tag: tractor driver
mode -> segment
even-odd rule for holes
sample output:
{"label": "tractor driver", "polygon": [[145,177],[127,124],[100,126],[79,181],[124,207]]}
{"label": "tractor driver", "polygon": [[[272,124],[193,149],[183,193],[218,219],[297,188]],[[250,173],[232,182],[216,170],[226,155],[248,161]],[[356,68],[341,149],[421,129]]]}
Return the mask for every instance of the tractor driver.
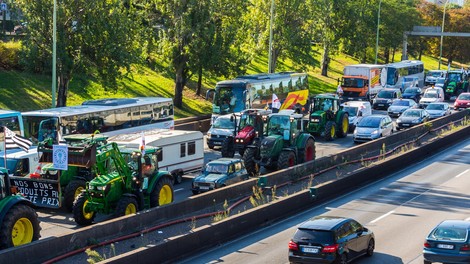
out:
{"label": "tractor driver", "polygon": [[330,99],[327,99],[323,101],[322,106],[323,106],[323,110],[326,111],[331,110],[332,106],[332,103]]}
{"label": "tractor driver", "polygon": [[153,175],[154,171],[155,171],[155,167],[152,162],[150,157],[148,155],[144,155],[144,162],[142,164],[142,174],[146,176],[150,176]]}

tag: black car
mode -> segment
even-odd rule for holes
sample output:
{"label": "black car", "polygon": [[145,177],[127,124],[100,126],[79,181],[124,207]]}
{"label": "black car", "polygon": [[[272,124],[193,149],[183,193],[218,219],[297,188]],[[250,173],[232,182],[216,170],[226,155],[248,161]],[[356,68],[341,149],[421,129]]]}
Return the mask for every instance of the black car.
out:
{"label": "black car", "polygon": [[382,89],[373,100],[373,104],[372,107],[374,110],[379,109],[383,109],[387,110],[390,105],[391,105],[393,101],[401,97],[401,93],[399,89]]}
{"label": "black car", "polygon": [[405,90],[402,95],[402,98],[407,99],[413,99],[417,104],[421,98],[422,92],[421,88],[417,87],[410,87],[406,89]]}
{"label": "black car", "polygon": [[396,127],[397,130],[404,129],[402,128],[407,128],[424,123],[425,122],[429,121],[430,117],[429,113],[424,109],[409,109],[405,111],[404,111],[396,121],[397,126]]}
{"label": "black car", "polygon": [[373,232],[363,226],[356,221],[350,218],[325,216],[317,216],[301,224],[288,244],[288,257],[290,263],[339,263],[343,264],[364,255],[368,256],[372,256],[375,248],[375,238]]}

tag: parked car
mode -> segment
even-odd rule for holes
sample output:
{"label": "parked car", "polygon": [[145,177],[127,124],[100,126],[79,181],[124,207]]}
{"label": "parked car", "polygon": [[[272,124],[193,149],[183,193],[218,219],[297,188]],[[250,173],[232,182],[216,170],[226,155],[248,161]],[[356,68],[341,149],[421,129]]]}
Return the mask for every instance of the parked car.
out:
{"label": "parked car", "polygon": [[221,147],[225,139],[229,136],[233,136],[236,128],[236,122],[240,119],[234,117],[232,113],[227,115],[217,117],[207,133],[207,144],[210,149],[214,149],[214,147]]}
{"label": "parked car", "polygon": [[408,87],[410,88],[406,88],[402,95],[402,98],[407,99],[413,99],[417,104],[421,98],[423,92],[421,88],[419,87]]}
{"label": "parked car", "polygon": [[444,103],[440,102],[438,103],[430,103],[425,109],[429,114],[430,119],[433,119],[438,118],[444,116],[450,115],[451,114],[451,110],[448,103]]}
{"label": "parked car", "polygon": [[423,255],[424,259],[424,264],[429,264],[434,262],[445,263],[470,263],[470,221],[458,220],[445,220],[437,225],[428,235],[424,243]]}
{"label": "parked car", "polygon": [[407,109],[396,121],[397,126],[397,130],[404,128],[406,128],[421,124],[429,120],[429,113],[424,109]]}
{"label": "parked car", "polygon": [[422,108],[426,108],[427,105],[431,103],[438,102],[443,102],[444,100],[444,91],[442,88],[438,87],[433,87],[426,89],[423,96],[420,100],[419,102],[419,106]]}
{"label": "parked car", "polygon": [[454,109],[457,110],[470,108],[470,93],[461,93],[456,99],[454,103]]}
{"label": "parked car", "polygon": [[221,159],[214,160],[207,163],[203,169],[201,174],[194,178],[192,184],[192,190],[193,194],[197,194],[203,192],[215,189],[248,179],[249,175],[245,167],[242,159],[234,158],[219,158]]}
{"label": "parked car", "polygon": [[373,109],[388,109],[388,108],[394,100],[399,98],[401,97],[401,93],[399,89],[382,89],[373,100]]}
{"label": "parked car", "polygon": [[360,142],[364,142],[372,140],[379,138],[383,136],[388,136],[393,133],[394,129],[394,125],[392,119],[387,115],[383,115],[375,114],[373,115],[367,116],[361,119],[358,123],[353,133],[353,139],[355,143]]}
{"label": "parked car", "polygon": [[389,116],[393,117],[397,117],[401,115],[405,110],[412,108],[416,108],[418,107],[417,103],[413,100],[411,99],[400,99],[393,101],[393,102],[390,106],[387,111]]}
{"label": "parked car", "polygon": [[290,263],[347,263],[361,256],[372,256],[375,248],[375,238],[373,232],[356,221],[350,218],[323,216],[317,216],[301,224],[296,231],[288,244],[288,258]]}
{"label": "parked car", "polygon": [[343,103],[341,106],[343,107],[343,111],[348,113],[349,123],[349,127],[348,131],[353,132],[355,128],[357,123],[364,117],[372,114],[371,106],[370,102],[366,101],[350,101]]}

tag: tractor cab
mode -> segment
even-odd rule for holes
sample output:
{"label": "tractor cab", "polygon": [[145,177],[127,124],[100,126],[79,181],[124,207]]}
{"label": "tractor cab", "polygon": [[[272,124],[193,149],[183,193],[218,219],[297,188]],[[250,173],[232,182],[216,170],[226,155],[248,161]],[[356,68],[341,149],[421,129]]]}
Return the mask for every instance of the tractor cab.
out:
{"label": "tractor cab", "polygon": [[340,104],[340,99],[336,94],[319,94],[313,98],[308,122],[307,131],[315,136],[319,135],[324,137],[328,141],[332,140],[337,137],[344,137],[347,135],[349,124],[348,114],[342,110],[344,109]]}

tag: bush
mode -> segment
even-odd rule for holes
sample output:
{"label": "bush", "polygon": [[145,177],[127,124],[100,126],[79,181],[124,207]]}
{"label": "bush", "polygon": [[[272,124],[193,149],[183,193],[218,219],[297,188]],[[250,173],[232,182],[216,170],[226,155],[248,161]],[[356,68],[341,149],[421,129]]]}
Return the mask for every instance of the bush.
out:
{"label": "bush", "polygon": [[19,54],[21,46],[21,43],[18,41],[10,41],[8,42],[0,42],[0,69],[7,70],[19,70],[22,68],[19,64]]}

